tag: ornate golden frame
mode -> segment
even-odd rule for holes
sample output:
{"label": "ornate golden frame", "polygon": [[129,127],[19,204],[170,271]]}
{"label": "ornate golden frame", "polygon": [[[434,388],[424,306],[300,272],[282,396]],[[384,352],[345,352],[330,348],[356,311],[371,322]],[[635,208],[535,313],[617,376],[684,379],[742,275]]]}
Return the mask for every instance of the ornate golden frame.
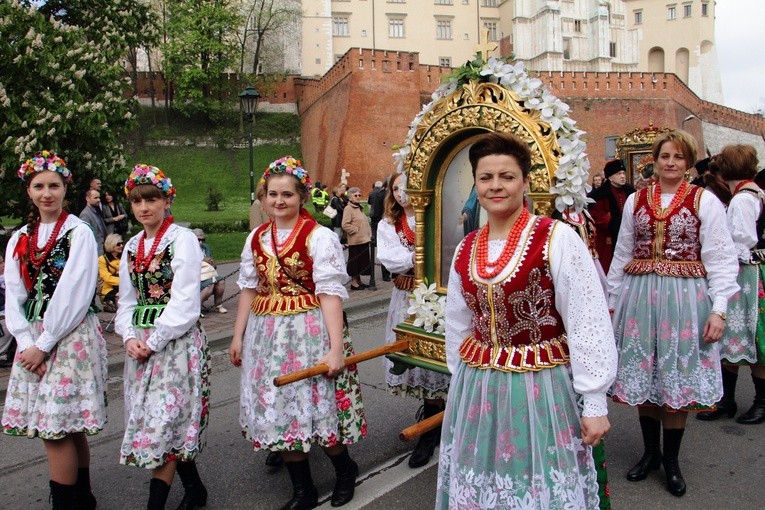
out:
{"label": "ornate golden frame", "polygon": [[[536,214],[550,215],[554,209],[554,197],[549,190],[555,179],[555,173],[561,153],[555,133],[549,124],[541,119],[541,111],[525,109],[516,93],[495,84],[471,81],[435,103],[420,121],[411,140],[409,153],[404,163],[404,169],[407,175],[407,193],[414,209],[416,225],[415,252],[415,275],[417,284],[424,282],[426,257],[433,257],[436,268],[440,268],[443,255],[440,248],[442,238],[441,217],[442,209],[441,198],[445,175],[450,163],[459,152],[484,131],[511,132],[528,143],[532,156],[529,199]],[[422,331],[414,334],[410,320],[395,329],[398,337],[411,340],[410,349],[394,358],[406,358],[418,361],[430,360],[436,369],[445,370],[445,346],[443,337]],[[425,219],[430,205],[434,205],[433,246],[427,248]],[[439,292],[445,292],[446,282],[438,282]]]}
{"label": "ornate golden frame", "polygon": [[[416,128],[404,166],[407,177],[407,193],[415,210],[416,232],[415,276],[418,284],[425,279],[425,211],[432,201],[436,208],[435,238],[437,243],[441,243],[441,191],[445,174],[444,170],[460,149],[467,144],[455,139],[455,135],[473,131],[476,137],[482,131],[497,131],[513,133],[528,143],[532,154],[532,168],[529,176],[530,184],[529,196],[536,214],[550,215],[554,209],[554,196],[549,192],[561,152],[555,133],[547,122],[541,120],[541,111],[524,109],[517,94],[496,84],[471,81],[439,101],[425,114]],[[441,250],[433,249],[437,268],[441,266]],[[444,292],[445,285],[439,285],[439,291]],[[436,155],[446,157],[443,162]]]}

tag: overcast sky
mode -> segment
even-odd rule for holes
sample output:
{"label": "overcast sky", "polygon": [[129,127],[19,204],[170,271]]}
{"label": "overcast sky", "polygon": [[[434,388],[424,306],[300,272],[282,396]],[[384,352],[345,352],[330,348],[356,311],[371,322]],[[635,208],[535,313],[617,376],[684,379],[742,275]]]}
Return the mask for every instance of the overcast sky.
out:
{"label": "overcast sky", "polygon": [[755,107],[765,107],[765,0],[716,0],[716,17],[715,36],[717,44],[717,53],[722,81],[724,105],[750,113]]}

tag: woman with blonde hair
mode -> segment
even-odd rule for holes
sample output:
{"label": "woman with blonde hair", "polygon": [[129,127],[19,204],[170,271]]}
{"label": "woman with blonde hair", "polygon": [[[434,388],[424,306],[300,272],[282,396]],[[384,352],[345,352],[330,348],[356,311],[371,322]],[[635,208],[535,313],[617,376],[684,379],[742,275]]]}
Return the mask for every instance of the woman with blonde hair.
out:
{"label": "woman with blonde hair", "polygon": [[[696,161],[696,142],[687,132],[675,130],[658,137],[652,151],[659,180],[627,198],[615,252],[608,276],[609,299],[619,356],[618,374],[611,390],[615,400],[637,408],[644,446],[644,455],[627,474],[628,481],[640,481],[664,464],[667,491],[679,497],[686,493],[686,484],[679,468],[678,456],[689,412],[710,409],[722,396],[718,342],[722,338],[729,300],[739,288],[736,282],[737,263],[734,246],[727,228],[724,207],[714,194],[687,182],[686,177]],[[663,452],[660,438],[663,427]]]}
{"label": "woman with blonde hair", "polygon": [[118,305],[119,289],[119,266],[124,244],[122,236],[119,234],[113,233],[108,235],[104,241],[104,254],[99,257],[98,261],[99,267],[99,277],[98,294],[106,312],[115,313]]}

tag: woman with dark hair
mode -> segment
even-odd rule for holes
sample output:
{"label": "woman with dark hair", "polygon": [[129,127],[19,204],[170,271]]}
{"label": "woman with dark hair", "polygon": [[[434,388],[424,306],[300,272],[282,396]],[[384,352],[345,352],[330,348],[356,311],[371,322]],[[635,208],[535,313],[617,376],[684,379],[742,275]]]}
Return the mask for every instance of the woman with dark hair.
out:
{"label": "woman with dark hair", "polygon": [[444,419],[440,453],[436,508],[479,508],[484,501],[494,501],[499,508],[599,508],[598,483],[592,451],[610,429],[606,393],[616,372],[616,355],[606,303],[587,249],[575,232],[558,221],[530,214],[523,204],[529,184],[531,153],[527,143],[508,133],[491,133],[481,136],[468,151],[478,199],[487,214],[488,224],[468,235],[458,247],[450,270],[446,311],[446,356],[452,376]]}
{"label": "woman with dark hair", "polygon": [[370,244],[372,233],[369,219],[362,209],[360,202],[362,196],[359,187],[351,187],[348,194],[349,202],[343,211],[342,228],[346,235],[348,250],[347,272],[351,279],[351,291],[366,289],[368,286],[361,281],[361,275],[370,273]]}
{"label": "woman with dark hair", "polygon": [[[687,132],[675,130],[658,137],[652,151],[658,177],[654,184],[630,196],[626,202],[614,258],[608,275],[609,299],[619,354],[619,370],[611,392],[615,400],[637,408],[645,451],[643,457],[627,474],[628,481],[641,481],[663,464],[668,492],[679,497],[686,493],[686,484],[680,471],[678,457],[689,411],[707,410],[720,400],[722,393],[718,344],[724,330],[728,301],[737,292],[735,250],[726,224],[724,207],[713,194],[686,182],[686,176],[696,160],[696,142]],[[663,427],[663,452],[660,438]]]}
{"label": "woman with dark hair", "polygon": [[[336,481],[330,504],[336,508],[350,502],[354,495],[358,466],[349,456],[347,445],[355,443],[367,434],[358,376],[355,367],[344,368],[344,358],[353,352],[343,317],[342,302],[348,295],[344,285],[347,281],[342,248],[337,237],[328,229],[319,225],[303,207],[309,197],[310,178],[299,160],[287,155],[269,164],[261,181],[266,191],[266,202],[272,221],[257,228],[249,235],[243,249],[238,284],[242,290],[229,353],[232,364],[242,367],[240,394],[240,421],[245,437],[256,450],[280,451],[293,485],[293,498],[283,506],[283,510],[311,509],[318,505],[318,491],[314,484],[309,463],[309,451],[315,447],[323,448],[335,469]],[[280,388],[273,384],[274,377],[322,363],[329,367],[327,376],[311,377]]]}
{"label": "woman with dark hair", "polygon": [[134,167],[125,184],[125,193],[130,202],[134,217],[143,225],[143,230],[129,240],[123,253],[120,266],[120,300],[115,322],[117,332],[123,339],[126,350],[124,390],[126,420],[120,458],[121,464],[153,470],[149,489],[148,510],[164,509],[176,470],[186,491],[179,508],[188,509],[206,506],[207,494],[194,461],[204,447],[209,407],[209,375],[210,359],[206,336],[199,322],[200,300],[199,286],[202,256],[196,236],[188,229],[177,225],[165,214],[177,193],[169,178],[157,167],[141,164]]}
{"label": "woman with dark hair", "polygon": [[765,315],[759,314],[758,310],[765,308],[765,298],[759,298],[763,285],[763,263],[765,259],[765,241],[762,234],[765,229],[765,216],[763,212],[765,194],[752,180],[756,175],[758,162],[756,150],[750,145],[729,145],[711,159],[710,170],[724,180],[733,195],[727,210],[727,222],[736,249],[739,265],[737,281],[740,289],[730,300],[728,307],[728,319],[720,346],[722,362],[723,395],[716,410],[696,415],[698,419],[708,421],[726,415],[730,418],[736,414],[735,390],[740,366],[749,366],[755,389],[755,399],[751,408],[735,420],[742,424],[757,424],[765,422]]}
{"label": "woman with dark hair", "polygon": [[[411,294],[414,288],[415,217],[413,208],[404,191],[406,184],[406,176],[402,173],[395,173],[390,178],[391,185],[384,202],[384,216],[378,227],[377,245],[379,261],[395,275],[386,324],[386,343],[396,342],[396,335],[393,328],[407,317]],[[430,370],[414,367],[401,374],[392,373],[393,362],[385,358],[384,362],[386,383],[390,392],[395,395],[408,396],[423,400],[423,404],[417,414],[421,420],[437,414],[444,409],[444,402],[448,392],[449,376]],[[412,468],[421,467],[427,464],[440,440],[441,427],[422,434],[407,464]]]}
{"label": "woman with dark hair", "polygon": [[106,345],[92,305],[96,285],[98,266],[96,241],[89,226],[63,209],[64,197],[72,176],[64,161],[52,151],[41,151],[21,166],[17,174],[25,183],[30,202],[29,222],[11,237],[6,250],[6,326],[19,343],[8,383],[2,419],[3,433],[14,436],[42,438],[47,456],[53,509],[96,509],[96,500],[90,489],[90,450],[86,436],[97,434],[106,424],[106,382],[107,366]]}
{"label": "woman with dark hair", "polygon": [[101,196],[101,214],[107,229],[107,234],[115,233],[123,236],[127,234],[129,222],[127,214],[123,206],[111,191],[104,191]]}

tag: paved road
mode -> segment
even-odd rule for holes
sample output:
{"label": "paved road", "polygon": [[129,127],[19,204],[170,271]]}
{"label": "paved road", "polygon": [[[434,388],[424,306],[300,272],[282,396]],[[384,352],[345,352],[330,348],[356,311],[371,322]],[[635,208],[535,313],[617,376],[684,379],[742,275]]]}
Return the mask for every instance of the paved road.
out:
{"label": "paved road", "polygon": [[[729,420],[710,424],[691,420],[681,454],[681,465],[689,486],[688,495],[677,499],[665,491],[660,471],[639,483],[628,483],[623,475],[643,450],[634,410],[612,404],[613,431],[609,436],[608,450],[614,509],[744,509],[760,507],[765,499],[765,479],[762,468],[765,462],[765,426],[743,426]],[[397,440],[399,430],[411,423],[418,404],[414,400],[394,398],[385,391],[381,361],[372,360],[359,366],[370,431],[367,439],[352,447],[352,454],[361,466],[362,475],[355,500],[344,508],[372,510],[417,510],[433,507],[436,473],[435,462],[423,469],[411,470],[405,465],[410,446]],[[220,349],[214,353],[212,406],[207,448],[199,458],[200,470],[210,492],[209,509],[278,509],[289,496],[290,488],[286,473],[282,470],[271,471],[263,465],[264,452],[253,453],[241,437],[237,419],[239,371],[228,363],[226,352]],[[118,452],[123,430],[121,380],[117,374],[110,381],[109,423],[106,429],[92,440],[93,483],[101,510],[144,508],[150,472],[118,465]],[[47,470],[41,441],[0,436],[0,509],[48,509]],[[382,308],[368,308],[351,317],[351,331],[358,352],[376,346],[383,336],[384,320]],[[321,508],[330,508],[327,499],[333,484],[331,464],[318,451],[311,459],[316,484],[324,502]],[[747,376],[741,378],[739,402],[749,404],[753,395]],[[175,483],[167,508],[175,508],[182,496],[181,484]]]}

